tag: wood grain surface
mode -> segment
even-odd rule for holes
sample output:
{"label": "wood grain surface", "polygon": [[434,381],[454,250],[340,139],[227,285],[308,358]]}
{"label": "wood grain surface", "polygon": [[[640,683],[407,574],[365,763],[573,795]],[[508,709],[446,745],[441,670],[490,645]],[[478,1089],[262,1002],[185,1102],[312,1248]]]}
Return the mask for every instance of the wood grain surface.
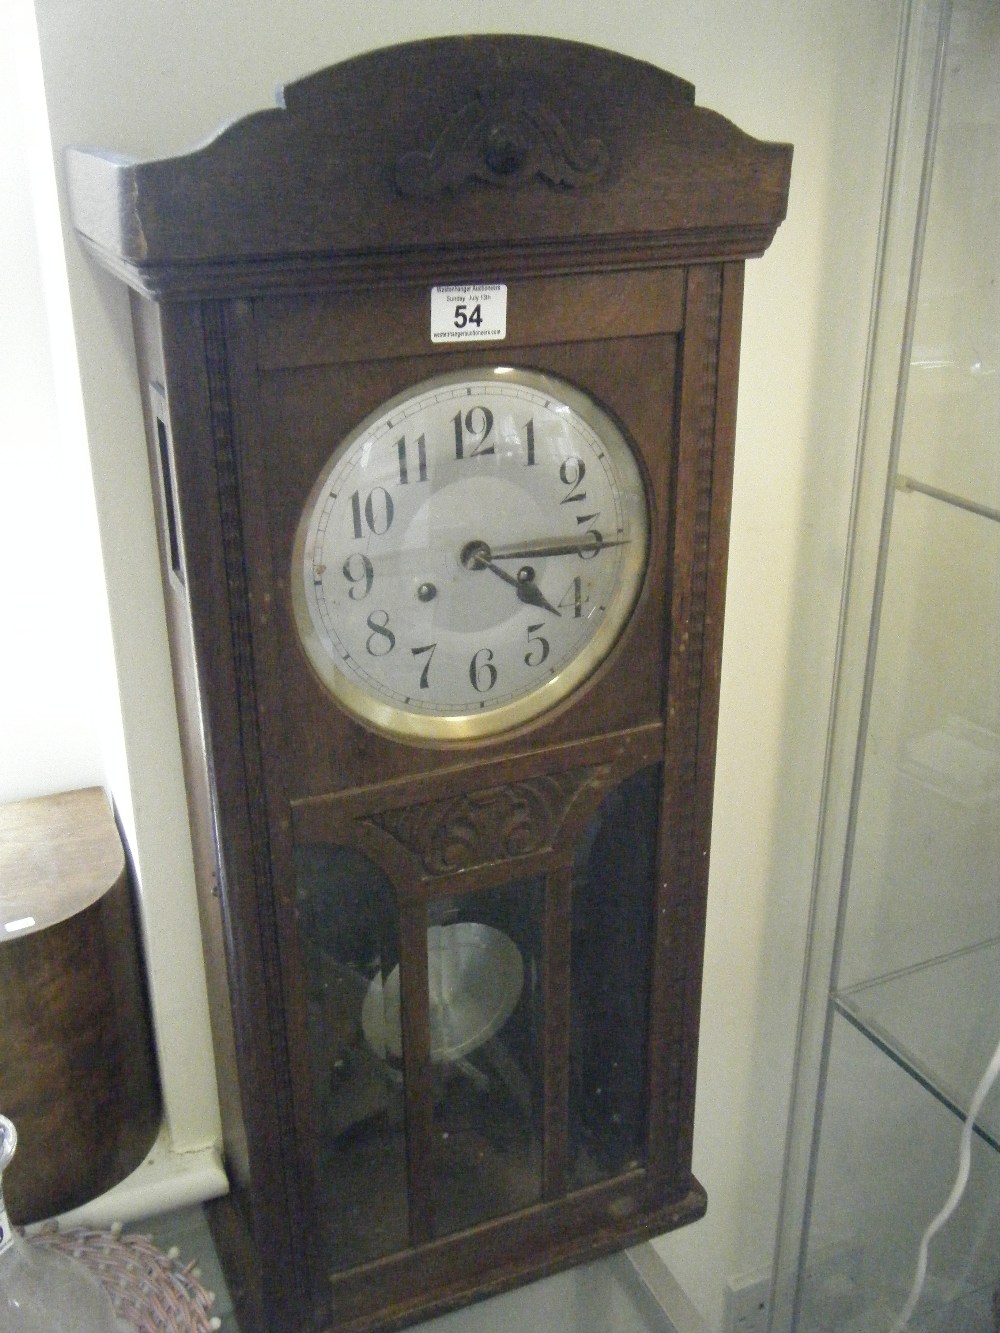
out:
{"label": "wood grain surface", "polygon": [[22,1224],[64,1212],[108,1190],[140,1164],[160,1128],[160,1099],[130,878],[123,847],[108,800],[101,789],[89,789],[0,806],[0,895],[5,923],[32,916],[35,925],[0,935],[0,1110],[17,1124],[20,1148],[4,1179],[5,1195],[13,1220]]}

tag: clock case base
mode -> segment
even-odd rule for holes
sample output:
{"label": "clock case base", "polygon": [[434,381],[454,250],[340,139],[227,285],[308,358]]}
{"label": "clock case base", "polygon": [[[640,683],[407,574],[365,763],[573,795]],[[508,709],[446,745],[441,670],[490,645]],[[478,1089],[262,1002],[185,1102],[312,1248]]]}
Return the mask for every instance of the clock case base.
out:
{"label": "clock case base", "polygon": [[[444,39],[372,53],[286,88],[281,109],[251,115],[190,156],[142,164],[76,149],[66,159],[75,225],[97,260],[131,287],[213,1017],[231,1198],[212,1211],[246,1328],[261,1333],[393,1328],[696,1219],[706,1204],[690,1166],[744,259],[765,250],[785,212],[791,149],[757,142],[694,103],[691,86],[646,64],[570,42],[507,37]],[[596,396],[627,428],[648,485],[652,545],[643,591],[620,641],[590,679],[553,711],[511,733],[465,745],[412,745],[367,729],[334,706],[297,647],[288,591],[290,548],[300,508],[329,449],[380,402],[430,374],[484,363],[514,363],[563,375]],[[402,1041],[407,1233],[397,1251],[332,1273],[316,1133],[318,1098],[309,1029],[308,934],[302,927],[296,857],[302,847],[342,840],[375,859],[395,887],[404,996]],[[426,946],[431,915],[448,896],[486,897],[519,876],[541,881],[540,1184],[535,1201],[443,1236],[435,1230],[435,1089],[430,1057]],[[652,764],[656,773],[646,971],[634,997],[642,1016],[641,1152],[593,1184],[575,1178],[568,1115],[573,1039],[570,940],[574,847],[609,793]],[[476,349],[431,346],[427,324],[429,285],[471,281],[508,284],[508,339]],[[569,795],[554,807],[535,798],[528,842],[504,853],[488,823],[469,824],[467,794],[503,803],[552,781]],[[462,837],[467,859],[443,864],[386,830],[387,816],[437,802]]]}
{"label": "clock case base", "polygon": [[[377,1264],[344,1277],[335,1284],[336,1317],[322,1328],[322,1333],[384,1333],[435,1317],[581,1263],[589,1262],[697,1221],[705,1215],[708,1196],[692,1176],[688,1192],[674,1203],[650,1208],[615,1220],[607,1210],[609,1190],[596,1191],[572,1219],[563,1221],[564,1233],[556,1242],[542,1213],[510,1230],[503,1221],[484,1226],[463,1245],[438,1247],[404,1264]],[[263,1305],[258,1258],[242,1212],[230,1196],[208,1204],[206,1208],[214,1243],[222,1261],[240,1328],[263,1330],[257,1319]],[[374,1285],[380,1293],[377,1309],[373,1309],[371,1290]]]}

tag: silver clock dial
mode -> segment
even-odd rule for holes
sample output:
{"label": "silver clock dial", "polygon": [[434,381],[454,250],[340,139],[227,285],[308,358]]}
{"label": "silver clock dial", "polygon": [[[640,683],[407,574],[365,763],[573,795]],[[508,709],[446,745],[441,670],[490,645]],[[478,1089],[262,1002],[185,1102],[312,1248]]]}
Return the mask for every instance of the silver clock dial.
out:
{"label": "silver clock dial", "polygon": [[294,546],[292,585],[296,625],[309,660],[326,687],[348,710],[382,730],[415,738],[455,740],[493,734],[532,718],[566,696],[591,674],[616,641],[633,607],[645,567],[649,528],[640,471],[622,431],[594,401],[564,381],[532,371],[497,367],[436,377],[397,397],[360,425],[332,454],[304,507]]}

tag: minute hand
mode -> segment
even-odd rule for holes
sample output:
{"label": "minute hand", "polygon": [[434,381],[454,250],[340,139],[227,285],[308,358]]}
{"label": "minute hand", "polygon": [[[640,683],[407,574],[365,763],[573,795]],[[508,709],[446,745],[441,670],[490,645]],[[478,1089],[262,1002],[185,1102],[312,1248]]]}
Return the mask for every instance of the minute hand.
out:
{"label": "minute hand", "polygon": [[566,538],[553,538],[534,541],[519,545],[491,547],[492,560],[508,560],[538,558],[596,552],[606,548],[628,544],[628,539],[593,540]]}

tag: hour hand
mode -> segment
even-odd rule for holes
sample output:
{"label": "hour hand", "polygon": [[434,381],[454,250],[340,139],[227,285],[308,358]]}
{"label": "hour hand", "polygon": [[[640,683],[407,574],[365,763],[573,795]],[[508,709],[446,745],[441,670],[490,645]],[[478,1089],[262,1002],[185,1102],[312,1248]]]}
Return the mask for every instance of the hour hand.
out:
{"label": "hour hand", "polygon": [[461,563],[470,570],[487,569],[503,581],[513,587],[518,600],[524,603],[547,611],[556,616],[560,616],[560,612],[547,600],[535,581],[534,571],[527,567],[521,570],[516,577],[510,574],[493,562],[491,549],[484,541],[474,541],[466,544],[461,553]]}
{"label": "hour hand", "polygon": [[[547,611],[556,616],[560,616],[560,612],[547,600],[534,580],[534,572],[530,570],[522,570],[514,581],[516,588],[516,594],[519,600],[525,603]],[[504,576],[506,572],[491,563],[488,567],[500,576]]]}

